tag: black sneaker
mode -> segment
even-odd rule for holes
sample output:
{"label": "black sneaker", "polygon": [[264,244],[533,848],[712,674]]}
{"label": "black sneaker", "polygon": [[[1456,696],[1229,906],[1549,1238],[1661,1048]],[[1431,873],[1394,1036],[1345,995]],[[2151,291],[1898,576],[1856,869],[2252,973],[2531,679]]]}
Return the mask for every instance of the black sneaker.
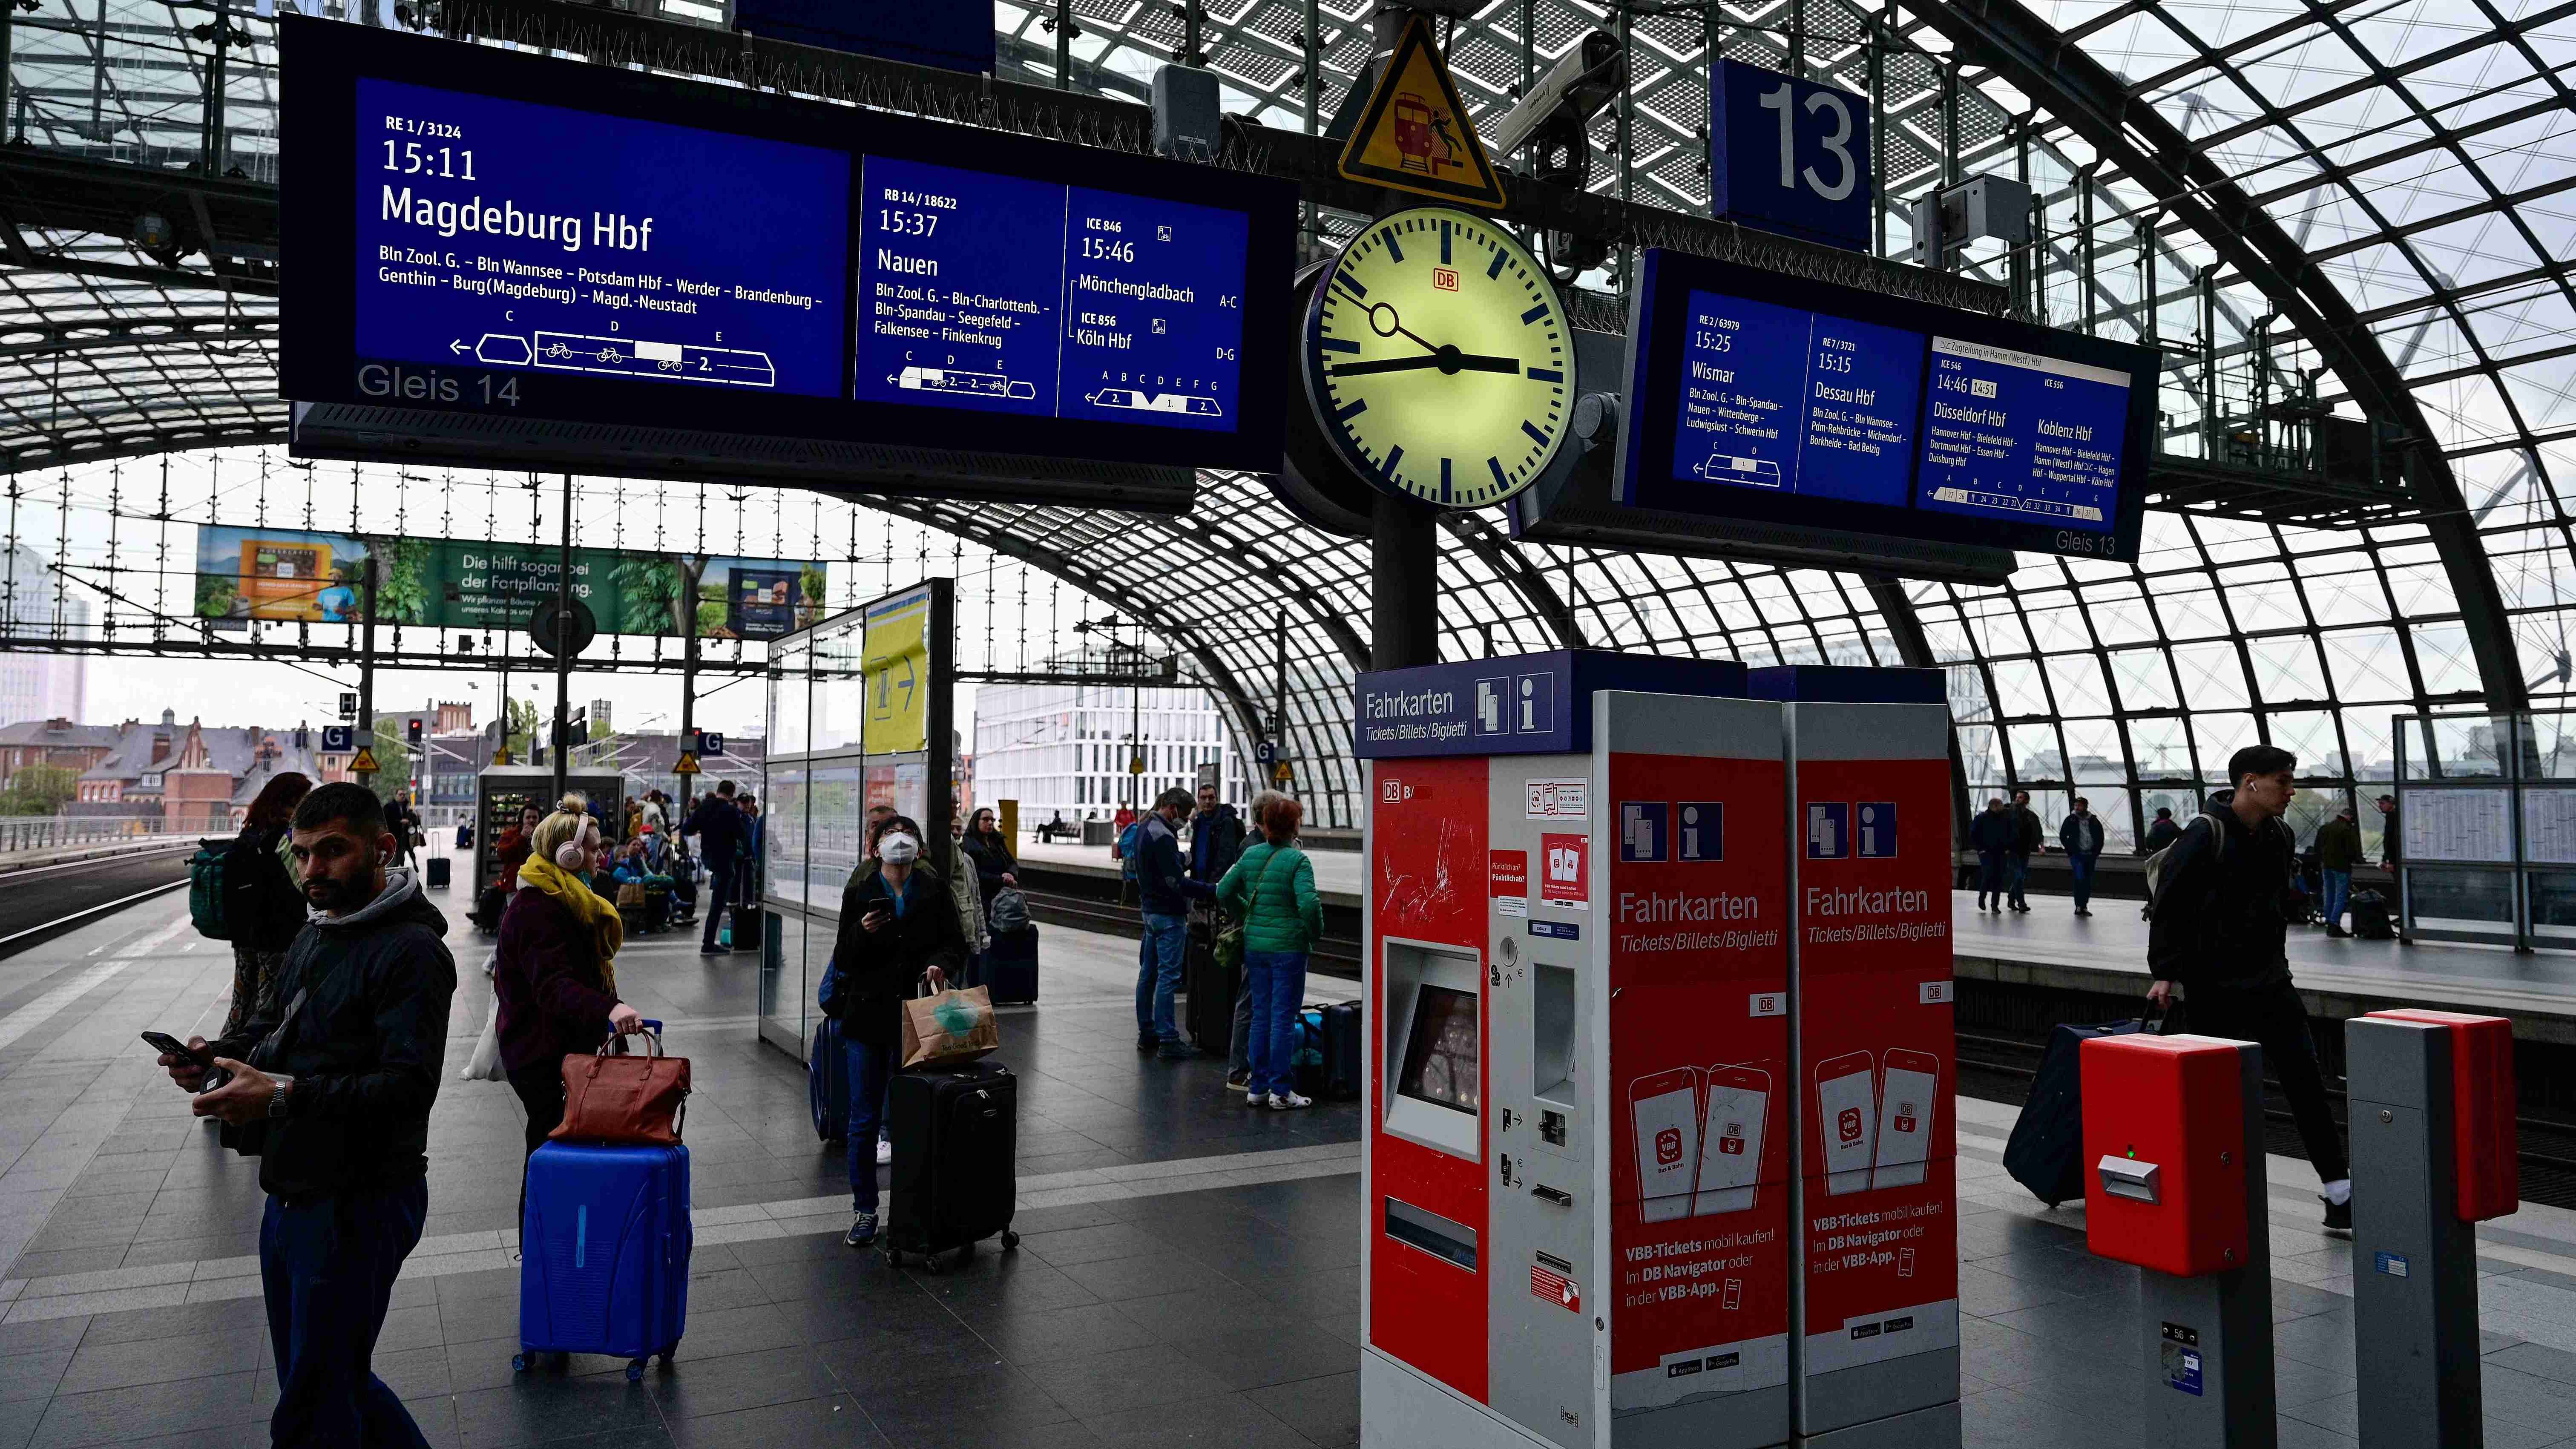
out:
{"label": "black sneaker", "polygon": [[1157,1057],[1162,1060],[1176,1061],[1193,1059],[1201,1055],[1198,1049],[1184,1041],[1176,1040],[1158,1044]]}
{"label": "black sneaker", "polygon": [[1140,1052],[1153,1052],[1161,1046],[1161,1039],[1157,1036],[1148,1034],[1138,1036],[1136,1043],[1136,1049]]}
{"label": "black sneaker", "polygon": [[2331,939],[2342,939],[2349,938],[2351,933],[2347,931],[2338,924],[2329,924],[2325,934]]}
{"label": "black sneaker", "polygon": [[844,1239],[845,1246],[863,1248],[873,1243],[877,1235],[877,1215],[872,1213],[856,1213]]}
{"label": "black sneaker", "polygon": [[2349,1199],[2342,1203],[2335,1203],[2320,1196],[2320,1201],[2324,1203],[2323,1229],[2326,1233],[2349,1237],[2352,1231],[2352,1213]]}

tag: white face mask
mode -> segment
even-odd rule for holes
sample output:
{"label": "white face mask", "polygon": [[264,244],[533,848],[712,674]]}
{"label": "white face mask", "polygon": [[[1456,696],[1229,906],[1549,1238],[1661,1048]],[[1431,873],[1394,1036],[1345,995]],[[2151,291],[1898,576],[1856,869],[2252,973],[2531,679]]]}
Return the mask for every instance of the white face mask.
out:
{"label": "white face mask", "polygon": [[920,851],[919,843],[908,834],[892,833],[883,838],[880,848],[881,857],[890,864],[909,864],[916,860]]}

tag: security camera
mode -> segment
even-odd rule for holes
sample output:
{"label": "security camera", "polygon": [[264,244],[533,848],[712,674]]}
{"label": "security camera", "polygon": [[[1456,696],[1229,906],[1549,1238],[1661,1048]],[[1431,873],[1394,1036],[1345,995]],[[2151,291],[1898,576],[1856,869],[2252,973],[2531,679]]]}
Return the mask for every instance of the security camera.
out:
{"label": "security camera", "polygon": [[1589,34],[1537,80],[1531,90],[1487,134],[1496,155],[1512,155],[1543,131],[1571,127],[1578,135],[1585,122],[1616,98],[1626,82],[1627,62],[1615,36],[1597,29]]}

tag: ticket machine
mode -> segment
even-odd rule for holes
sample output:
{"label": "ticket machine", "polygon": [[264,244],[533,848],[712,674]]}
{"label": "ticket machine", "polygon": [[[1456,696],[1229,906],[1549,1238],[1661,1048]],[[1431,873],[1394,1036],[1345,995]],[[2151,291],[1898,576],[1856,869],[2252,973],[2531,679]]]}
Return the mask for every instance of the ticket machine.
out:
{"label": "ticket machine", "polygon": [[1785,803],[1778,705],[1747,700],[1738,665],[1571,651],[1362,675],[1354,734],[1372,768],[1366,920],[1368,1029],[1374,1046],[1365,1095],[1362,1442],[1411,1449],[1668,1444],[1750,1449],[1788,1441],[1788,1219]]}
{"label": "ticket machine", "polygon": [[[1852,702],[1853,671],[1773,679],[1775,699],[1747,698],[1749,678],[1733,664],[1570,651],[1362,675],[1356,693],[1355,744],[1372,765],[1365,937],[1370,1068],[1365,1091],[1362,1442],[1447,1449],[1503,1444],[1740,1449],[1785,1444],[1956,1444],[1957,1335],[1950,1139],[1947,731],[1941,705]],[[1820,993],[1799,1028],[1791,963],[1803,950]]]}

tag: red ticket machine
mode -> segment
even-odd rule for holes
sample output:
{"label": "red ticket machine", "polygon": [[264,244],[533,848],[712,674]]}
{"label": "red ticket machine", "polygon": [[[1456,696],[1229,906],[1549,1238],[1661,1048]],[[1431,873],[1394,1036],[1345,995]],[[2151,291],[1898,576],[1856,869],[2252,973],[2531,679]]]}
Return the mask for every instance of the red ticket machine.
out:
{"label": "red ticket machine", "polygon": [[1357,685],[1356,743],[1370,763],[1365,979],[1371,1057],[1365,1096],[1362,1443],[1406,1449],[1676,1445],[1753,1449],[1789,1442],[1790,1154],[1785,783],[1779,705],[1748,700],[1736,665],[1572,651],[1363,675]]}
{"label": "red ticket machine", "polygon": [[1952,983],[1951,776],[1948,711],[1942,702],[1867,702],[1927,689],[1939,701],[1939,676],[1928,671],[1756,670],[1754,686],[1782,696],[1790,765],[1795,1128],[1801,1158],[1793,1202],[1798,1288],[1792,1341],[1795,1426],[1800,1444],[1955,1445],[1960,1442]]}

